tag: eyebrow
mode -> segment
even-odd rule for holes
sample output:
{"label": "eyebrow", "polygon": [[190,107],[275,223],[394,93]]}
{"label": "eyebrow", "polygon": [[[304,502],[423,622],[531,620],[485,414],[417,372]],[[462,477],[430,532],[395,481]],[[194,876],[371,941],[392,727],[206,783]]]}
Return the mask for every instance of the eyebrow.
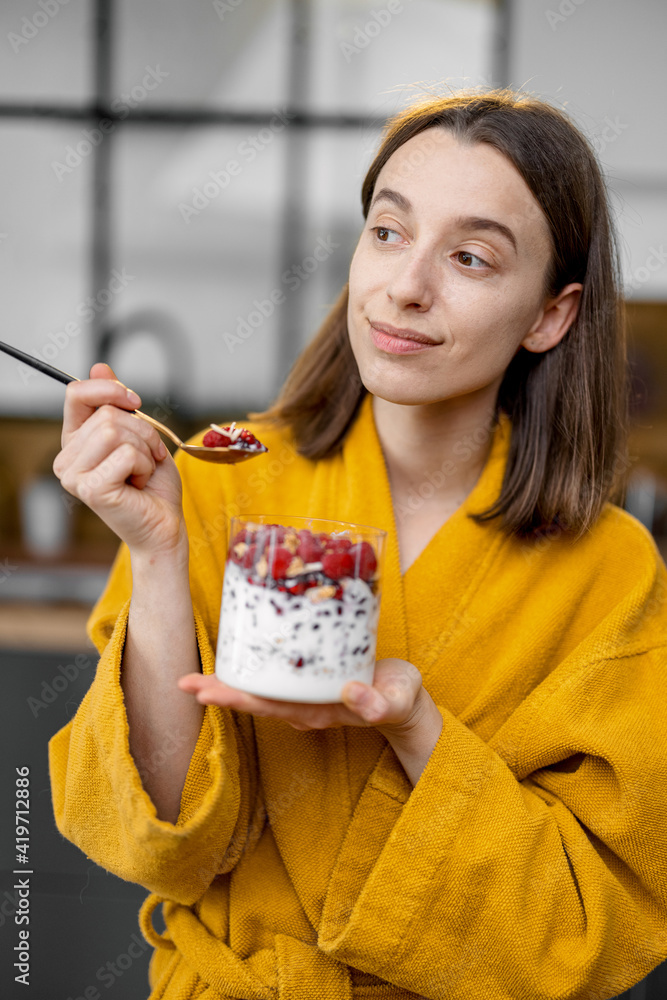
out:
{"label": "eyebrow", "polygon": [[518,247],[516,237],[510,228],[504,224],[492,219],[474,216],[458,217],[454,223],[460,228],[481,231],[493,231],[504,237],[512,246],[515,252],[518,253]]}
{"label": "eyebrow", "polygon": [[407,212],[412,210],[412,206],[407,198],[395,190],[387,188],[382,188],[374,196],[368,211],[380,200],[387,200],[393,203],[398,207]]}
{"label": "eyebrow", "polygon": [[[483,217],[473,216],[462,216],[454,219],[454,224],[457,228],[471,230],[496,232],[509,242],[517,254],[518,246],[516,237],[510,228],[499,221]],[[375,194],[370,207],[371,209],[379,200],[388,200],[404,211],[408,212],[412,210],[412,206],[408,199],[399,192],[389,188],[382,188]]]}

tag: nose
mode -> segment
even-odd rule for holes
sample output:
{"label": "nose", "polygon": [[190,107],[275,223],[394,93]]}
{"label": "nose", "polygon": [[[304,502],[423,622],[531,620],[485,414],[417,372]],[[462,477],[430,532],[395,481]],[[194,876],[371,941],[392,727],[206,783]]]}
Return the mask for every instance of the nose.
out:
{"label": "nose", "polygon": [[387,294],[397,307],[417,311],[427,311],[433,303],[435,288],[435,270],[432,255],[427,248],[419,249],[414,244],[400,255],[396,255],[391,273],[387,282]]}

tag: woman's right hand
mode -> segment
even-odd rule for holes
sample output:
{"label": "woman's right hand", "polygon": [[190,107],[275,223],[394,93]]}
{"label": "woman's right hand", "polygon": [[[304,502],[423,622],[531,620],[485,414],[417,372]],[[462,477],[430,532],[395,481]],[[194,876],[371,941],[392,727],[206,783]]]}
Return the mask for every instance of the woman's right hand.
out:
{"label": "woman's right hand", "polygon": [[109,366],[99,363],[91,368],[90,379],[71,383],[67,386],[62,435],[62,449],[54,461],[53,469],[65,489],[93,510],[135,554],[151,557],[175,552],[186,544],[187,538],[183,519],[181,482],[177,468],[155,429],[131,412],[140,405],[140,398],[120,383]]}

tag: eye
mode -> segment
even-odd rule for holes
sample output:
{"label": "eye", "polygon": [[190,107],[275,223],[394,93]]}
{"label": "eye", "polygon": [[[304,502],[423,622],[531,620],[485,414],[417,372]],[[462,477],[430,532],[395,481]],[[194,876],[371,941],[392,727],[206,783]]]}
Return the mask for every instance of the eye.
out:
{"label": "eye", "polygon": [[[400,240],[401,238],[399,234],[395,231],[386,227],[377,226],[372,229],[374,233],[377,241],[385,243],[392,243]],[[391,237],[395,237],[397,239],[392,239]]]}
{"label": "eye", "polygon": [[467,251],[458,251],[455,256],[459,263],[469,269],[477,269],[480,267],[489,267],[488,263],[478,256]]}

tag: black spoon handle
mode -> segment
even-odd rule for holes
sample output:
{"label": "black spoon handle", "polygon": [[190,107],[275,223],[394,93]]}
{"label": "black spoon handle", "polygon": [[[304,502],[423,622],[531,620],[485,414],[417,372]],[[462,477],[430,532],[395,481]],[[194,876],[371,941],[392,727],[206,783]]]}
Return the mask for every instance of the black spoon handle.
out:
{"label": "black spoon handle", "polygon": [[68,384],[73,381],[80,381],[75,377],[70,375],[12,346],[0,341],[0,351],[12,356],[23,363],[64,384]]}

